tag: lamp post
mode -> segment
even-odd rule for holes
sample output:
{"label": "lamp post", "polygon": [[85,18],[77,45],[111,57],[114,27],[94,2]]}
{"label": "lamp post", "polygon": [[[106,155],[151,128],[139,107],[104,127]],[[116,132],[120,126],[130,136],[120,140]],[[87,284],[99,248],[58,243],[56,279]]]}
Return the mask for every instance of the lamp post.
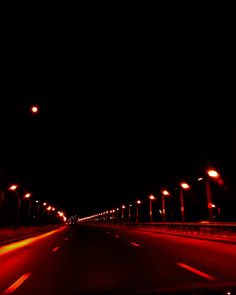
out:
{"label": "lamp post", "polygon": [[[207,178],[205,182],[206,188],[207,202],[208,204],[209,218],[211,222],[213,219],[213,207],[212,194],[209,180]],[[208,176],[214,179],[218,179],[220,175],[219,174],[217,171],[211,169],[207,171]]]}
{"label": "lamp post", "polygon": [[185,222],[185,210],[184,201],[183,190],[187,190],[191,188],[190,187],[186,182],[182,182],[180,185],[180,202],[181,214],[182,222]]}
{"label": "lamp post", "polygon": [[130,204],[128,208],[128,219],[130,223],[131,221],[131,210],[132,204]]}
{"label": "lamp post", "polygon": [[[39,225],[39,218],[40,208],[40,204],[38,200],[35,201],[35,202],[37,205],[37,216],[36,220]],[[52,208],[53,211],[55,211],[55,208]]]}
{"label": "lamp post", "polygon": [[115,213],[116,217],[116,223],[119,223],[119,208],[116,208],[116,215]]}
{"label": "lamp post", "polygon": [[18,227],[19,217],[21,202],[21,199],[17,191],[18,185],[11,185],[9,188],[10,191],[14,191],[15,192],[18,199],[17,206],[16,214],[15,225],[15,229],[19,228]]}
{"label": "lamp post", "polygon": [[163,222],[166,222],[166,215],[165,202],[165,198],[166,196],[170,196],[170,193],[166,190],[162,190],[162,210]]}
{"label": "lamp post", "polygon": [[125,205],[122,205],[122,223],[124,223],[124,215]]}
{"label": "lamp post", "polygon": [[139,206],[141,203],[141,201],[139,200],[137,200],[136,205],[136,221],[138,224],[139,220]]}
{"label": "lamp post", "polygon": [[149,196],[150,204],[149,208],[150,206],[149,210],[150,209],[149,211],[150,215],[150,222],[153,222],[153,214],[152,205],[152,201],[156,199],[153,195],[151,195]]}
{"label": "lamp post", "polygon": [[[213,219],[213,211],[214,205],[212,199],[212,193],[209,179],[208,178],[204,178],[205,182],[205,186],[207,199],[207,204],[209,215],[209,220],[212,221]],[[215,170],[211,169],[210,168],[207,172],[208,177],[211,178],[215,179],[219,179],[220,177],[219,173]],[[201,177],[197,180],[200,181],[204,179]]]}
{"label": "lamp post", "polygon": [[30,199],[31,195],[30,193],[26,193],[23,198],[26,199],[30,200],[29,201],[28,210],[29,226],[30,225],[31,217],[30,219],[31,215],[31,211],[32,203]]}
{"label": "lamp post", "polygon": [[113,220],[113,224],[115,224],[115,209],[113,209],[112,212]]}

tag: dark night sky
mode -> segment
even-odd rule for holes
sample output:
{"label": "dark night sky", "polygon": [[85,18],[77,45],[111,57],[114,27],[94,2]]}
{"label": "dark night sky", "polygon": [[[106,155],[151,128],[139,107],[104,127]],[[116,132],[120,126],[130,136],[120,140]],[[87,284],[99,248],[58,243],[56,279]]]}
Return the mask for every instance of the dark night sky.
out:
{"label": "dark night sky", "polygon": [[[182,39],[176,31],[163,42],[161,48],[145,34],[133,33],[131,39],[128,32],[122,36],[118,31],[101,35],[94,30],[88,42],[80,42],[79,51],[73,40],[68,39],[64,40],[67,46],[61,48],[54,39],[50,45],[41,38],[41,47],[23,57],[19,52],[11,64],[7,66],[1,94],[1,127],[0,168],[8,174],[8,180],[15,179],[43,199],[54,201],[70,213],[82,215],[119,205],[127,200],[143,197],[150,192],[157,193],[164,185],[168,186],[185,176],[196,176],[208,166],[212,165],[222,171],[232,191],[236,191],[233,181],[235,175],[234,169],[235,163],[236,133],[234,111],[230,98],[235,97],[235,93],[229,55],[225,56],[219,47],[197,34],[182,33]],[[36,117],[29,114],[29,107],[36,102],[40,107],[40,112]]]}

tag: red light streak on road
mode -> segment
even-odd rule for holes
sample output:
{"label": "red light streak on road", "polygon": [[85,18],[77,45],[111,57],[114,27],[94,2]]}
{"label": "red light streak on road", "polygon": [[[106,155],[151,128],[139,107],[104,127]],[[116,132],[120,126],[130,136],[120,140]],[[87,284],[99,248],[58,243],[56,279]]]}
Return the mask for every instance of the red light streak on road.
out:
{"label": "red light streak on road", "polygon": [[136,247],[140,247],[140,244],[134,243],[136,242],[131,242],[131,246],[132,245]]}
{"label": "red light streak on road", "polygon": [[32,274],[30,273],[26,273],[23,275],[16,281],[7,289],[1,294],[10,294],[14,292],[27,278]]}
{"label": "red light streak on road", "polygon": [[179,266],[188,270],[206,279],[211,281],[215,281],[216,279],[213,277],[197,269],[183,263],[177,263],[178,266],[179,264]]}
{"label": "red light streak on road", "polygon": [[64,226],[60,228],[46,233],[40,235],[35,237],[24,239],[24,240],[12,243],[11,244],[0,247],[0,256],[5,254],[23,247],[30,244],[34,242],[36,242],[52,235],[61,231],[66,227]]}
{"label": "red light streak on road", "polygon": [[54,252],[58,251],[60,247],[56,247],[51,251]]}

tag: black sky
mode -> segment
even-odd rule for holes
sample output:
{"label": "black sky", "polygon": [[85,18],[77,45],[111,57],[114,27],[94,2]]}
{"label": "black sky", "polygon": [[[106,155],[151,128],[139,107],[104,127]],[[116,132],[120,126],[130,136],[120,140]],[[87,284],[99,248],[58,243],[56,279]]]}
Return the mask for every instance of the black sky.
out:
{"label": "black sky", "polygon": [[[117,206],[126,201],[145,196],[148,192],[158,193],[161,187],[172,185],[181,178],[195,176],[202,172],[208,165],[212,165],[224,173],[232,191],[236,190],[232,181],[235,176],[234,167],[236,163],[235,148],[235,120],[233,104],[229,100],[235,97],[234,82],[229,55],[232,48],[226,41],[223,46],[218,46],[219,39],[208,38],[195,31],[179,32],[173,28],[170,35],[166,32],[158,42],[154,42],[153,37],[134,26],[132,30],[119,32],[118,28],[101,33],[97,28],[82,35],[78,47],[70,35],[64,39],[50,40],[41,37],[36,47],[23,56],[20,49],[7,66],[1,94],[1,125],[0,168],[8,174],[7,179],[19,181],[26,189],[30,189],[42,199],[50,199],[73,214],[84,215],[98,210]],[[33,117],[28,108],[35,103],[40,106],[40,113]],[[64,47],[57,43],[64,40]],[[226,45],[227,55],[223,50]]]}

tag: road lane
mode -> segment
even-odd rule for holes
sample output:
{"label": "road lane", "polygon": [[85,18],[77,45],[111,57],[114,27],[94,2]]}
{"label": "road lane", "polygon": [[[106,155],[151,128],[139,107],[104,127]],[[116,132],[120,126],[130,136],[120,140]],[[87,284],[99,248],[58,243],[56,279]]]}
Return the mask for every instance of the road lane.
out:
{"label": "road lane", "polygon": [[0,266],[1,270],[0,281],[0,294],[21,277],[23,274],[27,273],[32,272],[32,269],[36,268],[50,255],[50,251],[57,243],[61,243],[61,235],[66,235],[67,230],[65,227],[55,231],[55,230],[50,232],[46,234],[43,234],[33,238],[27,239],[4,246],[0,247]]}
{"label": "road lane", "polygon": [[128,241],[135,241],[142,245],[144,260],[156,259],[156,255],[152,256],[153,253],[157,253],[160,258],[164,257],[166,261],[169,261],[175,263],[186,263],[186,264],[206,272],[217,278],[217,281],[226,282],[224,281],[236,282],[236,245],[232,244],[195,239],[184,237],[150,232],[136,229],[121,227],[113,227],[114,232],[120,235],[120,237]]}
{"label": "road lane", "polygon": [[28,278],[14,293],[19,295],[76,294],[112,294],[114,290],[123,290],[131,294],[135,290],[143,290],[172,287],[189,286],[227,282],[236,282],[236,245],[232,245],[200,240],[196,240],[141,231],[124,227],[116,227],[81,226],[72,228],[70,232],[62,232],[0,258],[1,267],[5,259],[4,276],[0,278],[0,291],[5,290],[25,273],[32,273]]}

